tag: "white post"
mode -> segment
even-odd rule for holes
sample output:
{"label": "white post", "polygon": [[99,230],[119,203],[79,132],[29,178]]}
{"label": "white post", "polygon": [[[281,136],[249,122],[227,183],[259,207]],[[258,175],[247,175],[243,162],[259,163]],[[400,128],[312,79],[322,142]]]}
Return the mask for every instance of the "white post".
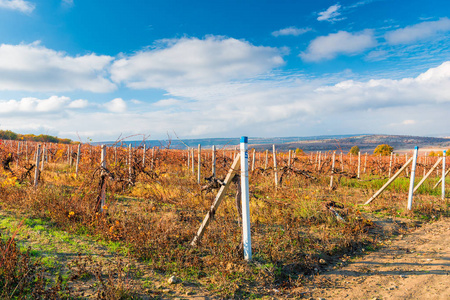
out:
{"label": "white post", "polygon": [[34,186],[36,187],[38,185],[39,173],[39,167],[41,152],[41,145],[39,144],[36,151],[36,165],[35,169]]}
{"label": "white post", "polygon": [[216,176],[216,147],[214,144],[212,147],[212,174],[215,179]]}
{"label": "white post", "polygon": [[249,198],[249,186],[248,163],[248,137],[242,136],[240,142],[240,146],[241,166],[241,189],[242,211],[243,237],[244,259],[248,261],[252,259],[251,240],[250,221]]}
{"label": "white post", "polygon": [[288,166],[290,169],[291,165],[291,160],[292,150],[289,150],[288,159]]}
{"label": "white post", "polygon": [[197,182],[200,183],[201,179],[201,146],[202,145],[198,144],[198,161],[197,163],[198,165],[197,176],[198,174],[197,178]]}
{"label": "white post", "polygon": [[408,202],[407,209],[410,210],[412,209],[413,192],[414,188],[414,183],[416,167],[418,151],[418,147],[416,146],[414,151],[413,158],[411,174],[410,178],[410,182],[408,198]]}
{"label": "white post", "polygon": [[333,186],[333,177],[335,166],[335,151],[333,151],[332,158],[331,176],[330,179],[330,190]]}
{"label": "white post", "polygon": [[442,186],[441,191],[442,191],[441,195],[441,199],[444,200],[445,198],[445,185],[446,167],[446,150],[443,151],[442,164],[442,178],[441,182]]}
{"label": "white post", "polygon": [[392,166],[393,156],[393,152],[391,152],[390,159],[389,169],[389,173],[388,177],[390,178],[391,176]]}
{"label": "white post", "polygon": [[128,158],[129,166],[128,164],[129,170],[129,178],[131,182],[132,180],[133,175],[132,177],[133,170],[131,169],[133,168],[132,164],[133,158],[133,152],[132,145],[130,142],[129,147],[129,160]]}
{"label": "white post", "polygon": [[151,170],[153,170],[154,166],[154,157],[155,147],[153,147],[152,150],[152,155],[151,166]]}
{"label": "white post", "polygon": [[367,159],[367,157],[368,153],[366,151],[365,155],[364,168],[363,173],[366,174]]}
{"label": "white post", "polygon": [[318,161],[317,170],[319,170],[321,166],[321,151],[319,151],[318,157]]}
{"label": "white post", "polygon": [[278,178],[277,167],[276,150],[275,145],[273,145],[273,153],[274,169],[274,174],[275,186],[277,189],[278,185]]}
{"label": "white post", "polygon": [[187,168],[189,171],[190,167],[190,149],[188,146],[187,153]]}
{"label": "white post", "polygon": [[342,150],[340,154],[341,168],[342,173],[344,170],[343,154]]}
{"label": "white post", "polygon": [[191,159],[192,175],[196,174],[195,173],[195,163],[194,152],[194,148],[191,148]]}

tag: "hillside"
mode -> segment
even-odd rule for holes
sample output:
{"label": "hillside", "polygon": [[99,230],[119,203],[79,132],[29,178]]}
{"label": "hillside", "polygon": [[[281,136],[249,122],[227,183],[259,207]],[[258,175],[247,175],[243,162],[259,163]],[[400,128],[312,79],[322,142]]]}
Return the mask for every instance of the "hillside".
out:
{"label": "hillside", "polygon": [[[416,145],[420,148],[450,148],[450,138],[423,137],[413,136],[389,135],[362,135],[360,136],[355,136],[342,138],[310,140],[285,143],[281,144],[275,144],[279,151],[283,151],[294,150],[298,148],[302,149],[305,151],[337,151],[342,150],[347,153],[351,148],[353,146],[357,145],[360,149],[361,152],[373,152],[377,145],[384,144],[389,144],[396,150],[406,150],[413,149]],[[267,145],[254,145],[253,148],[260,150],[269,149]]]}

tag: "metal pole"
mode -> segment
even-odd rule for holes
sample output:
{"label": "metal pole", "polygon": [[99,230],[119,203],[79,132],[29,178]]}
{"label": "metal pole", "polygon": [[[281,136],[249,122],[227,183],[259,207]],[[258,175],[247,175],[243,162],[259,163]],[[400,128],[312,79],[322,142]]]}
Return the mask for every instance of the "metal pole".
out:
{"label": "metal pole", "polygon": [[418,147],[416,146],[414,151],[413,158],[411,173],[410,180],[410,184],[408,198],[408,204],[407,209],[410,210],[412,209],[413,192],[414,188],[414,183],[416,167],[418,151]]}
{"label": "metal pole", "polygon": [[240,156],[242,157],[241,162],[241,191],[242,209],[243,237],[244,259],[247,260],[251,260],[252,256],[251,245],[250,217],[249,204],[249,188],[248,165],[248,137],[242,136],[240,142]]}

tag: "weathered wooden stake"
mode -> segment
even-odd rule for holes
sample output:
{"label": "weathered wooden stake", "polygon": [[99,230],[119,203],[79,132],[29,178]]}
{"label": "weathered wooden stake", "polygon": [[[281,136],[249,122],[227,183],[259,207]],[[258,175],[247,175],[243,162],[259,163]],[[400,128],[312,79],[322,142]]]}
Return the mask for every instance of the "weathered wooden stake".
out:
{"label": "weathered wooden stake", "polygon": [[216,147],[214,144],[212,147],[212,173],[213,177],[216,177]]}
{"label": "weathered wooden stake", "polygon": [[333,151],[332,158],[331,176],[330,179],[330,190],[333,186],[333,180],[335,165],[335,151]]}
{"label": "weathered wooden stake", "polygon": [[78,176],[79,166],[80,158],[81,148],[81,144],[78,144],[77,153],[76,167],[76,171],[75,174],[77,178]]}
{"label": "weathered wooden stake", "polygon": [[201,146],[202,145],[198,144],[198,160],[197,165],[198,163],[197,182],[200,183],[201,181]]}
{"label": "weathered wooden stake", "polygon": [[36,154],[36,164],[35,171],[34,182],[34,186],[37,187],[39,178],[39,165],[41,157],[41,147],[40,143],[37,147]]}
{"label": "weathered wooden stake", "polygon": [[[437,167],[441,161],[443,159],[441,158],[440,157],[429,171],[422,179],[417,185],[414,189],[413,193],[414,192],[418,191],[417,190],[425,181],[432,173]],[[439,185],[439,182],[438,183]]]}
{"label": "weathered wooden stake", "polygon": [[360,177],[361,161],[361,153],[359,150],[358,155],[358,163],[357,176],[358,180]]}
{"label": "weathered wooden stake", "polygon": [[441,180],[442,184],[441,189],[441,199],[444,200],[445,198],[445,186],[446,168],[446,150],[443,151],[442,164],[442,176]]}
{"label": "weathered wooden stake", "polygon": [[195,246],[198,244],[202,237],[206,228],[209,224],[212,218],[216,212],[224,197],[226,192],[228,189],[232,181],[238,170],[238,167],[240,163],[240,155],[238,155],[234,161],[224,181],[224,185],[222,185],[213,203],[205,217],[196,235],[193,239],[190,244],[191,246]]}
{"label": "weathered wooden stake", "polygon": [[393,182],[409,165],[412,162],[413,158],[412,158],[406,162],[402,167],[402,168],[395,173],[377,192],[367,201],[363,204],[366,205],[368,204],[376,198]]}
{"label": "weathered wooden stake", "polygon": [[275,186],[277,189],[278,185],[278,175],[277,166],[276,149],[274,144],[273,147],[273,154],[274,170],[274,174]]}
{"label": "weathered wooden stake", "polygon": [[268,151],[266,148],[265,153],[265,165],[264,170],[266,170],[268,166]]}

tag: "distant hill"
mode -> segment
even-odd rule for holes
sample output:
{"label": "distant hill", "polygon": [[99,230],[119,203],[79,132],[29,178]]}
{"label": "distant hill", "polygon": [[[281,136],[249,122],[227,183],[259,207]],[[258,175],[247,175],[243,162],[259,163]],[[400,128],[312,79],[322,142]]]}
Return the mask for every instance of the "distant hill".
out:
{"label": "distant hill", "polygon": [[[280,151],[294,150],[299,148],[305,151],[341,151],[348,152],[352,146],[358,146],[361,152],[367,152],[371,153],[379,144],[388,144],[394,147],[394,151],[403,150],[405,151],[413,149],[416,145],[420,148],[450,148],[450,138],[421,137],[417,136],[387,135],[360,135],[358,136],[354,136],[341,138],[321,139],[285,143],[281,144],[276,144],[277,149]],[[258,150],[268,149],[266,145],[254,145],[253,147]]]}
{"label": "distant hill", "polygon": [[[417,146],[421,148],[450,148],[450,138],[421,137],[415,136],[387,135],[330,135],[328,136],[290,137],[258,138],[249,137],[249,147],[259,150],[272,149],[272,144],[275,144],[278,151],[283,151],[294,150],[299,148],[307,152],[312,151],[341,151],[348,152],[352,146],[356,145],[360,148],[361,152],[373,152],[377,145],[386,144],[393,146],[395,151],[402,150],[410,150]],[[239,145],[239,138],[205,138],[203,139],[186,139],[181,141],[177,139],[167,140],[145,140],[146,147],[152,147],[156,146],[161,148],[180,149],[185,149],[189,147],[197,148],[200,143],[203,149],[209,149],[214,144],[218,149],[223,148],[232,148]],[[124,141],[121,146],[126,146],[131,143],[134,147],[143,146],[143,141]],[[114,142],[101,142],[93,144],[114,144]]]}

